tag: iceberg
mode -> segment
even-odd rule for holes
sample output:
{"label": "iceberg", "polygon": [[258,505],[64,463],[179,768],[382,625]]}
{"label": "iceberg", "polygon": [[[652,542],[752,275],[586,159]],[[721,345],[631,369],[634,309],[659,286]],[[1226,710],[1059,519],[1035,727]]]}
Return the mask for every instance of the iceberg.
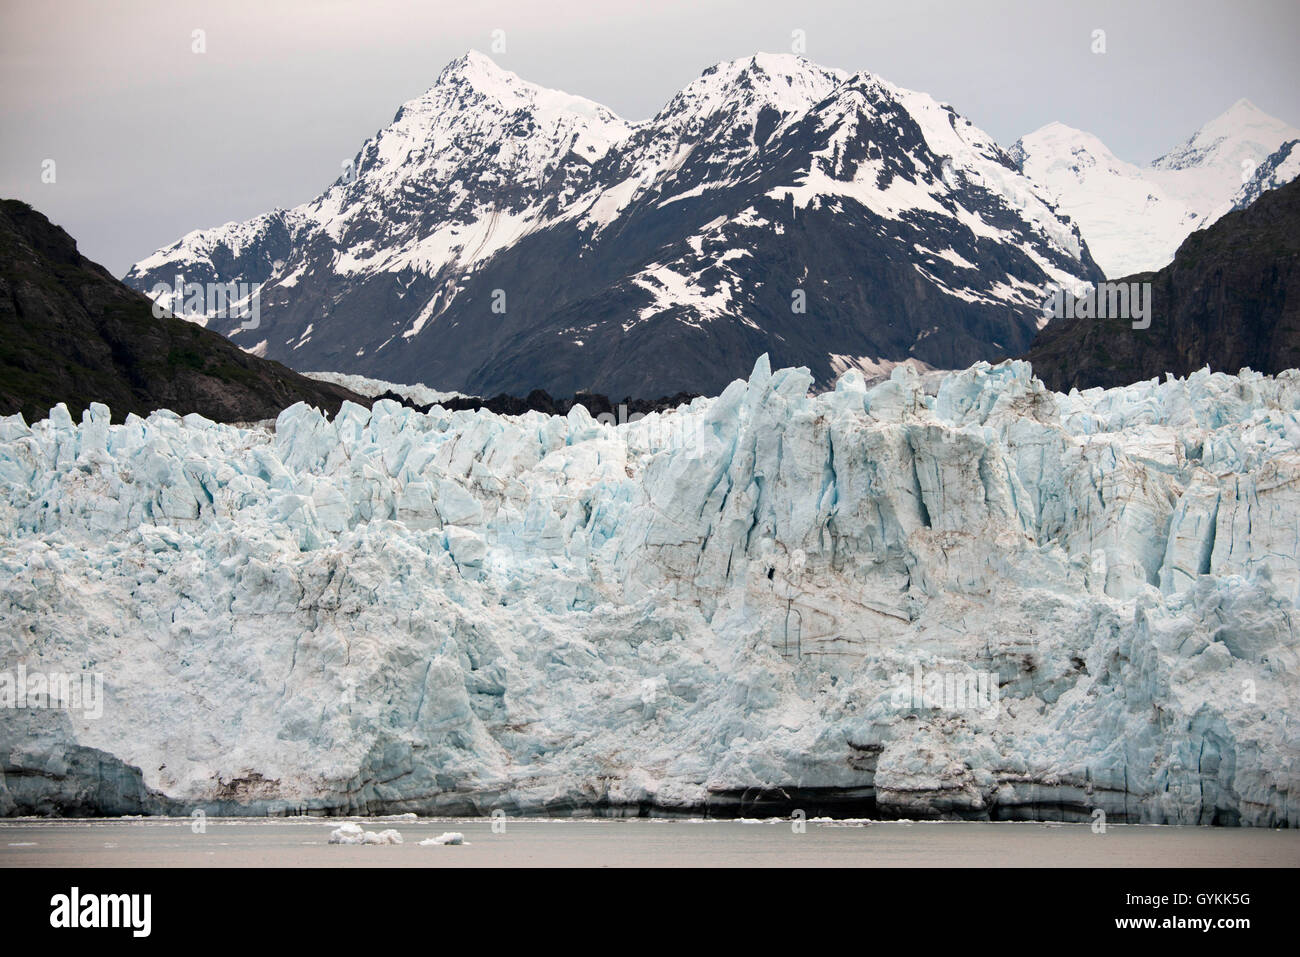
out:
{"label": "iceberg", "polygon": [[1022,361],[922,377],[905,365],[871,388],[852,370],[829,392],[811,396],[807,369],[771,369],[766,357],[719,395],[621,425],[597,421],[579,406],[566,417],[345,404],[332,421],[300,403],[267,426],[237,427],[162,411],[113,426],[103,405],[74,422],[62,406],[38,423],[0,417],[0,670],[102,675],[102,716],[61,708],[0,708],[0,814],[276,814],[699,813],[754,817],[769,810],[834,816],[1300,826],[1300,670],[1295,619],[1300,601],[1300,374],[1213,373],[1064,395],[1047,391]]}
{"label": "iceberg", "polygon": [[394,829],[387,829],[377,832],[364,830],[360,825],[353,823],[346,823],[331,832],[328,843],[332,844],[355,845],[399,845],[403,843],[402,835]]}

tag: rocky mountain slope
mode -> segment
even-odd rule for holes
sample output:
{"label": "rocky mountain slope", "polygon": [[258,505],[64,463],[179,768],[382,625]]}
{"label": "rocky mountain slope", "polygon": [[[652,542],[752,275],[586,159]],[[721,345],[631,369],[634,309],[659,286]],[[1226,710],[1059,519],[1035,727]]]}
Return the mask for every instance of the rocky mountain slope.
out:
{"label": "rocky mountain slope", "polygon": [[1045,391],[1022,362],[947,375],[930,394],[908,366],[869,391],[853,371],[833,391],[810,398],[807,370],[770,371],[765,359],[720,396],[619,427],[597,424],[579,406],[563,418],[345,405],[331,423],[304,405],[282,412],[273,434],[157,414],[134,426],[0,419],[0,670],[100,676],[99,709],[0,707],[0,813],[448,813],[604,811],[740,814],[801,810],[885,816],[1086,821],[1300,826],[1300,728],[1285,716],[1300,694],[1295,607],[1300,598],[1300,380],[1197,372],[1187,379],[1069,397]]}
{"label": "rocky mountain slope", "polygon": [[281,365],[245,353],[218,334],[173,317],[155,318],[151,302],[78,253],[74,239],[24,202],[3,199],[0,203],[0,415],[21,412],[29,422],[44,418],[57,403],[64,403],[72,417],[80,417],[94,402],[109,406],[119,421],[130,412],[145,416],[157,409],[198,413],[215,421],[252,421],[274,417],[287,406],[303,400],[333,413],[345,399],[362,400],[349,390],[304,378]]}
{"label": "rocky mountain slope", "polygon": [[1053,122],[1022,138],[1009,151],[1025,174],[1077,225],[1101,269],[1111,278],[1158,269],[1168,264],[1182,241],[1195,230],[1207,227],[1229,210],[1248,204],[1263,191],[1295,178],[1294,161],[1287,161],[1299,130],[1262,112],[1245,99],[1205,125],[1184,143],[1145,167],[1118,159],[1096,136]]}
{"label": "rocky mountain slope", "polygon": [[1291,139],[1284,143],[1262,163],[1253,172],[1247,181],[1242,184],[1232,198],[1230,205],[1232,210],[1244,209],[1256,200],[1266,191],[1277,188],[1293,181],[1300,175],[1300,139]]}
{"label": "rocky mountain slope", "polygon": [[1234,373],[1243,368],[1273,374],[1300,367],[1300,180],[1265,192],[1248,207],[1227,214],[1208,228],[1193,233],[1182,243],[1172,263],[1158,272],[1130,276],[1119,282],[1151,282],[1151,327],[1137,331],[1124,319],[1059,319],[1047,324],[1025,356],[1038,376],[1053,389],[1109,387],[1169,374],[1184,376],[1207,365],[1214,370]]}
{"label": "rocky mountain slope", "polygon": [[263,326],[253,332],[213,323],[245,348],[304,369],[327,369],[480,394],[589,391],[642,396],[718,391],[762,354],[809,366],[822,385],[843,368],[909,360],[945,368],[1026,348],[1038,329],[1040,291],[1047,282],[1101,278],[1084,245],[993,140],[950,107],[867,74],[847,75],[792,56],[761,55],[716,65],[671,99],[653,119],[629,125],[590,101],[535,87],[473,52],[450,64],[427,94],[403,106],[392,124],[364,145],[350,174],[302,207],[191,234],[134,266],[125,281],[146,292],[183,276],[261,282]]}

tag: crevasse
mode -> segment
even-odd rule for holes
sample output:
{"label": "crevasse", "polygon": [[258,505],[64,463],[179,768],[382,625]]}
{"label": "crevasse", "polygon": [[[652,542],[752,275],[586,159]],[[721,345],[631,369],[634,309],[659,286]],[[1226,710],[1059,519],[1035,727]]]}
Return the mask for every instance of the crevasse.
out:
{"label": "crevasse", "polygon": [[[1287,713],[1300,702],[1295,615],[1300,598],[1300,375],[1212,374],[1065,396],[1046,391],[1020,361],[921,378],[905,366],[871,389],[852,371],[831,392],[811,397],[806,369],[771,370],[765,357],[720,396],[624,425],[602,425],[578,407],[566,418],[346,405],[332,422],[302,404],[284,411],[272,429],[230,427],[162,411],[113,427],[97,405],[76,425],[61,406],[35,425],[0,418],[0,669],[103,675],[103,717],[57,708],[0,708],[0,813],[189,813],[569,811],[624,812],[824,808],[885,815],[1185,823],[1300,825],[1300,732]],[[919,674],[994,678],[995,707],[957,707],[899,698],[900,681]]]}

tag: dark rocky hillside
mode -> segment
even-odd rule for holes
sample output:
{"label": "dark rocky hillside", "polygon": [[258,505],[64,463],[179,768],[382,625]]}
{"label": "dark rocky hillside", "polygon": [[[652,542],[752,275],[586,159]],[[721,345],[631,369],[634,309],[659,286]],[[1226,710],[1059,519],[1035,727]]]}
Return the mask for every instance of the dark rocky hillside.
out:
{"label": "dark rocky hillside", "polygon": [[287,406],[302,400],[333,414],[345,399],[369,404],[348,390],[301,376],[278,363],[249,355],[219,334],[175,317],[155,318],[151,300],[130,289],[78,252],[74,239],[39,212],[17,200],[0,200],[0,415],[21,412],[28,422],[45,417],[53,405],[64,401],[75,419],[92,401],[109,405],[114,421],[164,408],[183,414],[196,412],[216,421],[249,421],[274,417]]}
{"label": "dark rocky hillside", "polygon": [[1158,272],[1133,275],[1117,282],[1152,282],[1151,327],[1135,331],[1127,319],[1088,319],[1054,320],[1044,328],[1023,358],[1030,360],[1036,373],[1051,389],[1113,387],[1172,373],[1181,377],[1207,365],[1216,371],[1235,373],[1244,367],[1271,374],[1300,366],[1300,180],[1267,192],[1245,209],[1231,212],[1206,229],[1192,233],[1179,248],[1173,263]]}

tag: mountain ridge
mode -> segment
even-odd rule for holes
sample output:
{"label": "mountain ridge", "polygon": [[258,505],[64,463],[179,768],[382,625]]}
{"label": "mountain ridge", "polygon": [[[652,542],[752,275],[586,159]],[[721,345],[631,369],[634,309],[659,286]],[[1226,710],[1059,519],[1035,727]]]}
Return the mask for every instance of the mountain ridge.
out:
{"label": "mountain ridge", "polygon": [[[127,283],[147,292],[185,269],[220,280],[251,261],[261,286],[263,328],[253,333],[219,326],[243,347],[305,369],[328,369],[479,393],[546,391],[649,395],[720,390],[766,352],[778,363],[808,365],[821,385],[833,381],[832,357],[952,366],[1028,346],[1037,330],[1039,291],[1046,283],[1101,278],[1076,228],[1063,221],[994,141],[950,107],[867,74],[830,70],[789,54],[759,54],[711,66],[648,120],[630,125],[594,104],[577,117],[535,107],[538,101],[573,103],[568,94],[533,93],[526,108],[514,109],[517,78],[480,54],[465,54],[358,152],[357,179],[342,178],[313,201],[286,213],[267,214],[225,232],[194,233],[133,267]],[[429,126],[420,103],[441,105]],[[569,151],[574,136],[591,148]]]}

